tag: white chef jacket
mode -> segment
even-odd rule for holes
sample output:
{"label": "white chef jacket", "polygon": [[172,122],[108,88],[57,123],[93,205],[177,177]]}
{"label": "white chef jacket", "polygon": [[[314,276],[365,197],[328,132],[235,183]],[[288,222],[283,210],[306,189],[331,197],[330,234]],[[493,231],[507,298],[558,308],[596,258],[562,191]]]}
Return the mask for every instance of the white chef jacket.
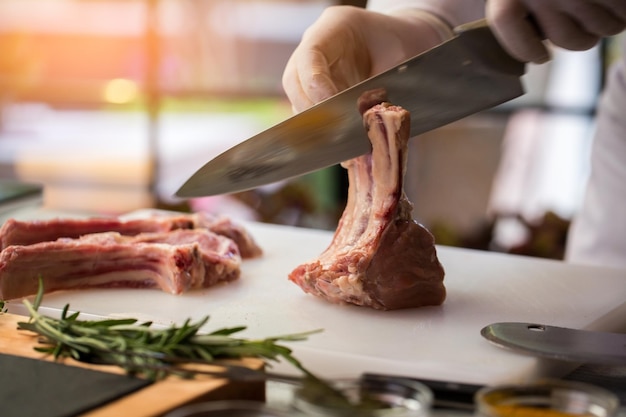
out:
{"label": "white chef jacket", "polygon": [[626,42],[623,38],[621,56],[610,70],[597,110],[596,127],[591,154],[591,170],[583,203],[573,222],[570,232],[566,254],[566,259],[570,262],[626,268]]}
{"label": "white chef jacket", "polygon": [[[570,230],[565,257],[567,261],[574,263],[626,268],[626,40],[622,41],[622,55],[611,69],[597,111],[596,130],[592,146],[591,159],[591,170],[583,202],[574,219]],[[367,9],[388,13],[400,10],[417,9],[427,11],[441,18],[451,27],[467,22],[479,19],[484,16],[484,0],[368,0]]]}

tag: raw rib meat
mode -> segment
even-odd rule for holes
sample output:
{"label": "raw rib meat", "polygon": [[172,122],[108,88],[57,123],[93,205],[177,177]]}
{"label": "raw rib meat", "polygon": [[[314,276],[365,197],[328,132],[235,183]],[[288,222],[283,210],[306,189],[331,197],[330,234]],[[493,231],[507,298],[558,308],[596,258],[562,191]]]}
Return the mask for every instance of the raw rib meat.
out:
{"label": "raw rib meat", "polygon": [[239,278],[241,259],[238,248],[232,240],[203,229],[194,229],[155,233],[143,233],[133,236],[124,236],[115,232],[89,234],[77,239],[63,238],[54,241],[22,246],[16,245],[5,248],[0,254],[0,299],[13,299],[35,294],[38,288],[38,276],[43,278],[45,292],[95,287],[159,288],[170,293],[179,294],[192,289],[208,287],[221,282],[231,281]]}
{"label": "raw rib meat", "polygon": [[242,258],[246,259],[258,257],[262,255],[262,250],[248,231],[241,225],[234,222],[229,218],[225,216],[214,216],[204,213],[198,213],[191,216],[192,217],[195,228],[205,228],[215,233],[229,238],[234,241],[237,245],[241,254]]}
{"label": "raw rib meat", "polygon": [[77,238],[87,234],[107,232],[117,232],[123,235],[132,236],[142,233],[153,232],[164,232],[172,230],[183,229],[205,228],[221,235],[231,238],[238,245],[242,258],[250,258],[260,256],[262,251],[253,238],[242,226],[225,217],[218,217],[203,213],[193,214],[156,215],[145,218],[126,220],[116,217],[98,217],[83,219],[61,218],[39,221],[20,221],[13,219],[7,220],[0,229],[0,250],[12,245],[28,245],[41,242],[52,241],[62,238]]}
{"label": "raw rib meat", "polygon": [[117,232],[123,235],[131,236],[146,232],[163,232],[175,229],[193,229],[193,223],[186,217],[166,217],[158,216],[144,219],[138,219],[125,221],[115,217],[73,218],[57,218],[49,220],[42,220],[22,221],[14,219],[8,219],[0,229],[0,250],[12,245],[29,245],[41,242],[54,241],[60,238],[77,238],[87,234],[107,232]]}
{"label": "raw rib meat", "polygon": [[442,304],[447,293],[443,284],[444,271],[438,259],[433,237],[429,231],[412,219],[412,207],[403,190],[403,186],[410,128],[410,115],[406,110],[388,103],[383,103],[370,108],[364,115],[364,123],[373,148],[372,153],[342,163],[348,172],[349,186],[347,204],[330,246],[316,259],[299,266],[289,274],[289,279],[298,285],[306,292],[323,298],[334,303],[348,303],[384,310],[407,308]]}

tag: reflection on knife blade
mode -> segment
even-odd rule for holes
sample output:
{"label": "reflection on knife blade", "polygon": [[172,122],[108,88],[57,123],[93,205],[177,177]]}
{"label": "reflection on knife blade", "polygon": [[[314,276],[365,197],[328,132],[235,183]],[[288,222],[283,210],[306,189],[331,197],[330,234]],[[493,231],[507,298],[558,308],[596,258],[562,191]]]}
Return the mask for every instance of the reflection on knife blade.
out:
{"label": "reflection on knife blade", "polygon": [[245,165],[243,164],[235,167],[231,170],[228,171],[227,176],[230,181],[235,182],[243,182],[251,180],[260,176],[265,176],[270,174],[278,169],[278,165],[274,164],[266,164],[259,163],[255,164]]}

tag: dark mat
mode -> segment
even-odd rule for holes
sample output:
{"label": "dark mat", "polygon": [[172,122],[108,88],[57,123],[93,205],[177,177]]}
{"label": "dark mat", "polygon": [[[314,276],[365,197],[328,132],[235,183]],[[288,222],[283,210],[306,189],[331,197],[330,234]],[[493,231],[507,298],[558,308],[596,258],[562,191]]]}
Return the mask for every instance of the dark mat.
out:
{"label": "dark mat", "polygon": [[128,376],[108,373],[46,361],[4,354],[0,354],[0,417],[66,417],[75,416],[124,396],[149,385],[150,381]]}

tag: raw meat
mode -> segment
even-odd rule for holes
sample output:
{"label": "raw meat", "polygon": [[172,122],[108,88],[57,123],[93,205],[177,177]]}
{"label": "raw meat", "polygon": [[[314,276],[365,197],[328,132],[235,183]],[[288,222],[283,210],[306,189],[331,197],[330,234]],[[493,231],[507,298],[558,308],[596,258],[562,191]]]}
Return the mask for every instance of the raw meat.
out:
{"label": "raw meat", "polygon": [[443,283],[444,269],[438,260],[433,235],[411,217],[412,207],[403,190],[410,126],[410,115],[405,109],[384,102],[368,109],[364,115],[364,123],[373,148],[372,153],[342,163],[348,172],[349,186],[347,203],[331,244],[318,258],[299,266],[289,274],[289,279],[299,286],[306,292],[323,298],[334,303],[349,303],[381,310],[389,310],[442,304],[447,294]]}
{"label": "raw meat", "polygon": [[62,238],[76,238],[89,234],[107,232],[117,232],[123,235],[132,236],[142,233],[153,232],[164,232],[172,230],[183,229],[205,228],[221,235],[231,238],[238,245],[242,258],[250,258],[260,256],[262,251],[253,238],[241,225],[237,224],[227,217],[218,217],[203,213],[189,214],[155,215],[145,218],[125,220],[117,217],[98,217],[82,219],[68,218],[58,218],[50,220],[34,221],[20,221],[13,219],[7,220],[0,229],[0,250],[12,245],[28,245],[41,242],[52,241]]}
{"label": "raw meat", "polygon": [[179,294],[192,289],[208,287],[218,283],[237,279],[240,274],[241,257],[237,245],[230,239],[204,229],[179,230],[151,233],[141,233],[134,236],[124,236],[116,232],[88,234],[78,239],[65,238],[28,245],[15,245],[5,248],[0,254],[0,299],[13,299],[35,294],[38,288],[38,276],[43,278],[45,292],[94,287],[158,288],[173,294]]}
{"label": "raw meat", "polygon": [[242,258],[246,259],[258,257],[262,255],[262,250],[251,235],[243,226],[232,221],[229,217],[223,216],[213,216],[203,213],[199,213],[191,215],[195,228],[206,228],[211,231],[218,234],[229,238],[234,241],[237,245],[241,254]]}

